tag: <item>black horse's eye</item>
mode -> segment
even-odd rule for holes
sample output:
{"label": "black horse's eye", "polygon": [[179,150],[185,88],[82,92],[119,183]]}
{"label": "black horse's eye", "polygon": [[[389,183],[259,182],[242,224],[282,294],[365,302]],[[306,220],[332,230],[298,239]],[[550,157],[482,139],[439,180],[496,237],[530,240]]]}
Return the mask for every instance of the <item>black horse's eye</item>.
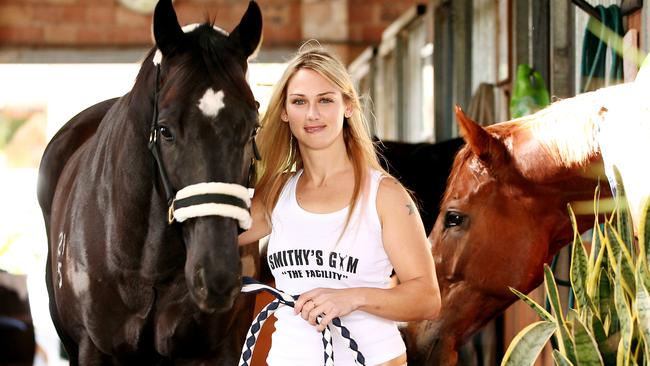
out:
{"label": "black horse's eye", "polygon": [[465,219],[465,216],[458,212],[452,211],[448,211],[445,215],[444,222],[444,226],[445,228],[449,228],[462,225]]}
{"label": "black horse's eye", "polygon": [[165,126],[160,126],[159,129],[159,131],[161,135],[165,140],[169,141],[173,141],[174,137],[174,136],[169,128]]}
{"label": "black horse's eye", "polygon": [[251,138],[257,137],[256,136],[260,127],[258,124],[257,126],[255,126],[251,133],[251,137],[250,135]]}

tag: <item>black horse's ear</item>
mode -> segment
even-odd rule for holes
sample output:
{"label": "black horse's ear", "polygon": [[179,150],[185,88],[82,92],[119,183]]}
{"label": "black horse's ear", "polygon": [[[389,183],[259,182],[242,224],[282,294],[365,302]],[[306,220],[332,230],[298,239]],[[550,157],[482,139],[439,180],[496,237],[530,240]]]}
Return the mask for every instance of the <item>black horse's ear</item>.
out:
{"label": "black horse's ear", "polygon": [[163,55],[170,55],[181,41],[184,33],[180,26],[171,0],[159,0],[155,8],[153,23],[153,32],[156,45]]}
{"label": "black horse's ear", "polygon": [[261,43],[262,35],[262,16],[261,11],[258,5],[255,1],[250,1],[247,9],[239,24],[236,27],[230,34],[229,39],[238,44],[241,48],[246,58],[247,58],[255,52]]}

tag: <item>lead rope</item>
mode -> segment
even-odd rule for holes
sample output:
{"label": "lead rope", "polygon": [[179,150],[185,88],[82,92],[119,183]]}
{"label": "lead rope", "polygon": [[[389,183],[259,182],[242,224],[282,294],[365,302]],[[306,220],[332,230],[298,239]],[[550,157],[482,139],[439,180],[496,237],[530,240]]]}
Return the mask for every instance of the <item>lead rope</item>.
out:
{"label": "lead rope", "polygon": [[[265,285],[250,277],[243,277],[243,282],[242,293],[255,293],[267,291],[277,298],[263,308],[254,320],[247,334],[245,342],[242,349],[239,366],[249,366],[259,333],[265,321],[282,305],[293,307],[299,296],[292,296],[270,286]],[[357,343],[353,340],[349,331],[341,322],[338,317],[333,319],[331,323],[339,329],[340,333],[347,343],[349,348],[354,352],[356,365],[365,366],[365,358],[358,349]],[[331,335],[330,324],[322,331],[322,338],[324,350],[324,366],[334,366],[334,355]],[[323,317],[319,316],[316,321],[320,324]]]}

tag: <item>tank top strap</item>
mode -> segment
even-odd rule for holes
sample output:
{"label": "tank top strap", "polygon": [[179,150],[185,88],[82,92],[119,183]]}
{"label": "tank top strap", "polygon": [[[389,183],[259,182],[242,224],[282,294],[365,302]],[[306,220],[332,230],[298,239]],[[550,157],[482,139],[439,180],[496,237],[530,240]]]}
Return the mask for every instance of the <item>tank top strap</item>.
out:
{"label": "tank top strap", "polygon": [[293,197],[295,197],[295,192],[297,184],[298,179],[303,171],[302,169],[294,173],[293,173],[291,177],[287,179],[282,189],[274,210],[282,207],[286,207],[292,203]]}
{"label": "tank top strap", "polygon": [[383,174],[384,173],[376,170],[372,170],[370,173],[370,177],[369,196],[370,201],[374,203],[376,202],[378,193],[379,186],[381,182],[384,178],[387,178],[387,176]]}
{"label": "tank top strap", "polygon": [[376,218],[377,223],[379,223],[379,220],[377,208],[377,201],[378,191],[381,180],[388,177],[381,172],[376,170],[371,170],[369,176],[367,189],[367,193],[365,193],[365,209],[367,213],[371,217]]}

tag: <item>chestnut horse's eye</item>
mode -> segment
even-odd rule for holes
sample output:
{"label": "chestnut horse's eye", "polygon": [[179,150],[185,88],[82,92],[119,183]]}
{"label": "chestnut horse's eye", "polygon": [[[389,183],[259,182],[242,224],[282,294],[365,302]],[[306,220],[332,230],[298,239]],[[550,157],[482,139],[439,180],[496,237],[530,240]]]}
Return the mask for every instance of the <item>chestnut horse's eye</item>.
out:
{"label": "chestnut horse's eye", "polygon": [[445,215],[444,222],[444,226],[445,228],[449,228],[457,226],[459,226],[464,222],[465,218],[466,217],[458,212],[452,211],[448,211]]}

